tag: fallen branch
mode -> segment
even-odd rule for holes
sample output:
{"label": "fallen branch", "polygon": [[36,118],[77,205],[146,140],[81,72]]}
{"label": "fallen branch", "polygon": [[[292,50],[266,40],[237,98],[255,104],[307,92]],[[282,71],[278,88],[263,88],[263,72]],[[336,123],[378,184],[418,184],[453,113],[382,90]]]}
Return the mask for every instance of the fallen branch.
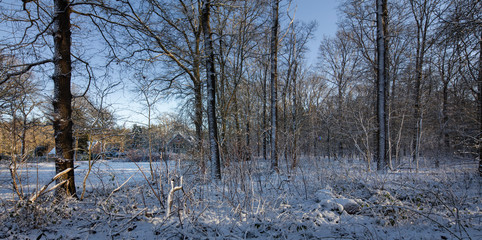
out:
{"label": "fallen branch", "polygon": [[44,192],[44,194],[56,189],[57,188],[68,182],[68,180],[65,180],[55,185],[51,188],[48,190]]}
{"label": "fallen branch", "polygon": [[126,222],[119,227],[118,226],[119,231],[116,231],[118,232],[111,235],[113,236],[119,235],[126,230],[126,225],[133,221],[135,219],[142,213],[147,211],[147,208],[144,208],[134,215]]}
{"label": "fallen branch", "polygon": [[52,191],[53,190],[66,183],[69,180],[65,180],[57,184],[53,187],[47,191],[45,191],[51,183],[55,181],[62,176],[66,174],[70,171],[74,169],[72,168],[67,168],[67,169],[57,174],[45,185],[37,192],[31,197],[29,199],[30,202],[34,202],[41,194]]}
{"label": "fallen branch", "polygon": [[138,173],[136,172],[133,174],[125,181],[120,186],[113,190],[105,200],[104,203],[106,203],[109,198],[115,193],[121,189],[125,184],[127,184],[132,177]]}

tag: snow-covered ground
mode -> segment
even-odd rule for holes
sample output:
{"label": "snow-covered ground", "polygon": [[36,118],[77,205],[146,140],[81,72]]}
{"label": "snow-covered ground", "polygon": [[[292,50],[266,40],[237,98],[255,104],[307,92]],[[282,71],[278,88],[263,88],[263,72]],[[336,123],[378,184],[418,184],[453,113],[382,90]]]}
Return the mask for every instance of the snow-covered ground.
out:
{"label": "snow-covered ground", "polygon": [[[269,171],[269,163],[258,160],[232,164],[223,170],[223,180],[214,182],[200,176],[196,164],[188,161],[174,161],[154,163],[153,170],[156,177],[152,180],[149,163],[97,161],[86,181],[86,192],[82,201],[71,199],[63,201],[54,201],[51,192],[43,195],[32,204],[20,199],[13,193],[10,173],[7,163],[0,164],[0,239],[207,239],[421,239],[482,239],[482,220],[481,179],[478,175],[475,161],[448,160],[438,169],[424,168],[417,172],[408,169],[389,173],[366,172],[366,164],[356,161],[332,161],[316,158],[303,158],[299,167],[294,170],[282,167],[280,173]],[[19,168],[24,196],[29,197],[55,175],[54,164],[49,162],[22,164]],[[77,162],[75,171],[77,192],[81,195],[88,166],[88,162]],[[180,185],[181,176],[183,189],[174,193],[170,216],[166,218],[167,197],[173,180],[174,187]]]}

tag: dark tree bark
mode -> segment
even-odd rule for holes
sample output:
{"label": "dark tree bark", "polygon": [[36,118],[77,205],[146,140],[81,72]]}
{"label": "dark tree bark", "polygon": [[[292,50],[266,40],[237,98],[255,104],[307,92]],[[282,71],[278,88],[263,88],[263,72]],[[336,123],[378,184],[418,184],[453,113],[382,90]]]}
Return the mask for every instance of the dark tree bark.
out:
{"label": "dark tree bark", "polygon": [[69,195],[77,198],[74,177],[73,141],[72,132],[73,123],[71,118],[72,112],[71,103],[72,99],[71,88],[71,73],[72,69],[71,62],[71,45],[70,4],[69,0],[54,0],[54,20],[53,25],[54,31],[53,35],[54,41],[54,73],[52,77],[54,84],[53,113],[53,124],[55,141],[56,155],[55,165],[57,174],[69,168],[73,168],[68,173],[57,179],[57,183],[68,180],[57,192],[57,196]]}
{"label": "dark tree bark", "polygon": [[415,0],[410,0],[411,10],[415,20],[417,28],[416,39],[416,47],[415,78],[414,91],[415,95],[414,108],[414,127],[412,143],[412,159],[416,164],[417,172],[419,165],[420,145],[422,129],[421,125],[423,120],[421,115],[422,109],[421,101],[422,99],[422,84],[424,80],[423,69],[425,62],[425,55],[431,44],[427,41],[429,28],[432,23],[432,19],[431,15],[433,12],[437,2],[429,0],[423,0],[419,1]]}
{"label": "dark tree bark", "polygon": [[206,54],[206,64],[207,86],[207,109],[209,133],[210,151],[211,166],[212,166],[211,170],[213,179],[221,179],[221,165],[219,153],[218,140],[218,132],[217,127],[215,95],[216,78],[216,74],[214,64],[214,54],[211,29],[209,21],[210,21],[210,0],[206,0],[203,7],[202,12],[202,27],[204,35],[205,48]]}
{"label": "dark tree bark", "polygon": [[377,0],[376,8],[377,12],[377,89],[377,136],[376,140],[377,142],[376,151],[377,171],[385,171],[387,168],[388,152],[387,123],[387,112],[386,114],[387,106],[386,102],[387,90],[387,85],[386,87],[388,70],[387,45],[387,21],[388,17],[387,6],[387,0]]}
{"label": "dark tree bark", "polygon": [[278,171],[278,167],[277,134],[277,80],[278,76],[277,71],[277,63],[278,41],[278,30],[279,20],[278,18],[279,0],[272,0],[272,15],[271,38],[271,48],[270,46],[271,56],[271,165],[272,169]]}
{"label": "dark tree bark", "polygon": [[268,130],[267,109],[268,96],[267,89],[267,72],[268,66],[267,63],[264,72],[262,85],[263,91],[263,104],[262,108],[263,122],[262,134],[263,158],[265,160],[267,160],[267,152],[268,134]]}
{"label": "dark tree bark", "polygon": [[[243,160],[251,161],[251,157],[252,153],[250,137],[251,133],[250,120],[251,111],[250,113],[251,106],[250,105],[250,100],[248,100],[246,105],[245,114],[246,112],[245,121],[245,136],[246,140],[245,157],[244,156]],[[250,83],[248,82],[246,88],[247,86],[247,98],[250,99],[250,91],[249,87]]]}
{"label": "dark tree bark", "polygon": [[295,60],[294,67],[294,72],[292,82],[292,135],[293,139],[292,152],[292,169],[295,169],[298,165],[297,144],[297,75],[298,65],[297,60]]}
{"label": "dark tree bark", "polygon": [[482,33],[481,31],[481,36],[479,39],[479,46],[480,44],[479,51],[479,62],[478,83],[478,94],[479,114],[479,138],[478,142],[479,158],[479,166],[478,171],[479,169],[479,175],[482,176]]}
{"label": "dark tree bark", "polygon": [[195,108],[195,113],[194,120],[196,139],[196,148],[201,153],[197,156],[200,158],[200,168],[202,173],[205,174],[206,172],[206,165],[203,152],[202,135],[202,113],[203,115],[202,108],[202,85],[200,81],[193,81],[194,88]]}
{"label": "dark tree bark", "polygon": [[195,113],[194,120],[196,139],[197,143],[196,143],[199,154],[201,173],[206,174],[206,162],[204,154],[203,141],[202,126],[203,118],[202,87],[200,67],[201,67],[201,49],[200,51],[201,40],[200,35],[201,27],[198,27],[197,30],[193,27],[193,32],[195,32],[195,44],[193,64],[193,73],[191,79],[193,83],[194,89],[194,95]]}

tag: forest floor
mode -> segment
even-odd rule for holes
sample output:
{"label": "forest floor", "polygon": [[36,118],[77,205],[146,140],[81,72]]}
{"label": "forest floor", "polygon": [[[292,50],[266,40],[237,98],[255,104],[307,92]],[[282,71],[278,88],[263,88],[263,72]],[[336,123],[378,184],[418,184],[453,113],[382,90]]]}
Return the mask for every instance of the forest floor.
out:
{"label": "forest floor", "polygon": [[[331,161],[325,159],[304,157],[294,171],[283,165],[279,173],[269,170],[269,163],[258,160],[236,163],[224,168],[222,181],[214,181],[199,176],[197,165],[189,161],[172,161],[153,164],[154,175],[159,177],[152,179],[149,164],[145,162],[137,163],[117,161],[96,161],[86,181],[84,200],[69,199],[56,202],[51,192],[42,195],[33,203],[19,199],[12,189],[12,180],[8,164],[0,161],[0,239],[482,239],[482,178],[478,175],[476,162],[451,159],[443,161],[439,168],[420,168],[418,172],[408,168],[386,173],[368,172],[365,163],[353,160]],[[54,164],[50,162],[21,164],[19,168],[23,194],[26,199],[48,182],[55,175]],[[88,162],[76,162],[75,174],[79,198],[84,188],[82,182],[88,171]],[[167,197],[172,187],[166,179],[172,180],[174,186],[181,186],[182,177],[182,190],[174,192],[170,215],[166,216]]]}

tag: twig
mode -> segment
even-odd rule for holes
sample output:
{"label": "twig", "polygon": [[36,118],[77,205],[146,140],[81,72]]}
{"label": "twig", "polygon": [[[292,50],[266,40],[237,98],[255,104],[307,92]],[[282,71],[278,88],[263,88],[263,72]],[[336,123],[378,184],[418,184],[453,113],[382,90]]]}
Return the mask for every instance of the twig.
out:
{"label": "twig", "polygon": [[120,229],[120,230],[113,234],[111,235],[114,236],[121,234],[125,229],[127,224],[128,224],[136,218],[142,213],[146,211],[148,209],[146,208],[145,208],[141,210],[133,216],[126,222],[119,227],[118,229]]}
{"label": "twig", "polygon": [[[402,209],[410,211],[426,218],[439,226],[444,229],[456,238],[458,239],[462,239],[462,238],[458,236],[448,228],[439,222],[429,216],[428,215],[428,214],[422,212],[408,207],[400,206],[390,206],[390,207]],[[471,239],[470,237],[469,235],[469,239]]]}
{"label": "twig", "polygon": [[146,209],[148,208],[145,208],[141,210],[130,218],[130,219],[121,226],[121,228],[123,228],[129,223],[139,216],[142,213],[148,210]]}
{"label": "twig", "polygon": [[153,193],[156,197],[160,203],[162,208],[166,208],[165,207],[162,202],[160,197],[159,194],[157,194],[153,187],[152,187],[150,182],[148,178],[146,176],[141,167],[135,162],[133,162],[138,168],[141,172],[144,178],[148,185],[151,189]]}

